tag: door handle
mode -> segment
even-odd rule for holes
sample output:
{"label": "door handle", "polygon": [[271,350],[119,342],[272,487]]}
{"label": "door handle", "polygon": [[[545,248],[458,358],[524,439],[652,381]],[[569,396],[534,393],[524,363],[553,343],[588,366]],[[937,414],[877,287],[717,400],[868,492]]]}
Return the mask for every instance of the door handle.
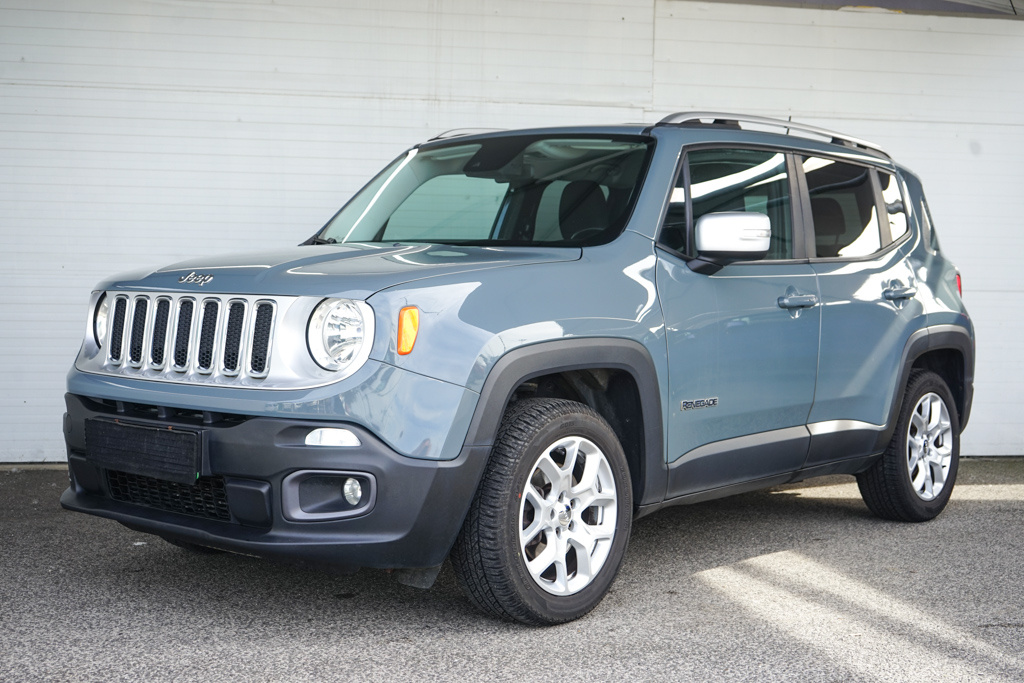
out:
{"label": "door handle", "polygon": [[885,299],[890,301],[903,300],[912,298],[916,295],[917,291],[916,287],[908,286],[895,286],[883,290],[883,295]]}
{"label": "door handle", "polygon": [[785,309],[796,309],[812,307],[818,303],[818,297],[812,294],[788,294],[778,298],[778,306]]}

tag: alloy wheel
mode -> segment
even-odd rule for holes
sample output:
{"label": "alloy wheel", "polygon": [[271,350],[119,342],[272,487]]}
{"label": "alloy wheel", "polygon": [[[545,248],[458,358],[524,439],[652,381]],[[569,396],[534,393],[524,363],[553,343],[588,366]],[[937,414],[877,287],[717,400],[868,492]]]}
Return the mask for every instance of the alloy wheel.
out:
{"label": "alloy wheel", "polygon": [[519,530],[520,549],[531,577],[545,592],[560,596],[575,594],[589,585],[608,559],[614,538],[617,518],[617,495],[611,467],[605,454],[591,441],[576,435],[560,439],[545,449],[534,465],[525,485],[520,499]]}

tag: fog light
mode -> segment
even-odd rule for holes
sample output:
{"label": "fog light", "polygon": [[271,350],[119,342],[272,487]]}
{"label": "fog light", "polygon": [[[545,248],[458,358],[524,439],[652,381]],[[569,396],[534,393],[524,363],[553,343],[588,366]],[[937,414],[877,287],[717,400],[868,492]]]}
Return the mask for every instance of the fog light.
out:
{"label": "fog light", "polygon": [[346,479],[343,485],[343,494],[346,500],[350,505],[355,506],[359,503],[362,497],[362,487],[358,480],[350,477]]}
{"label": "fog light", "polygon": [[368,514],[375,506],[377,489],[376,479],[372,473],[329,470],[300,470],[287,475],[281,483],[281,507],[284,518],[290,521],[305,522],[330,521]]}

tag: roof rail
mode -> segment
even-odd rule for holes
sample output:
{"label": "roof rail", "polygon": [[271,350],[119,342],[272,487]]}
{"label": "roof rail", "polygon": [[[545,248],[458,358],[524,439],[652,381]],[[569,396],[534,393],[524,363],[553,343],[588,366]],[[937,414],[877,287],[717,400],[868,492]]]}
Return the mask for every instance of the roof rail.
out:
{"label": "roof rail", "polygon": [[445,131],[429,139],[428,141],[432,141],[453,138],[463,136],[497,132],[498,132],[504,129],[480,128],[458,128]]}
{"label": "roof rail", "polygon": [[671,125],[704,124],[706,120],[710,120],[710,124],[729,125],[736,127],[743,123],[786,129],[786,134],[796,131],[826,138],[832,143],[847,146],[857,147],[877,152],[891,159],[889,154],[879,145],[830,130],[806,124],[764,117],[715,112],[680,112],[668,116],[659,121],[657,125]]}

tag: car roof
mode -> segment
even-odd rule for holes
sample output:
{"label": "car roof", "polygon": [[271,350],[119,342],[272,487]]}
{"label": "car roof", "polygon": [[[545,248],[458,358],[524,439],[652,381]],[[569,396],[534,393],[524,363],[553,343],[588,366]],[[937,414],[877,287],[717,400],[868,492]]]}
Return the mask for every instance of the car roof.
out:
{"label": "car roof", "polygon": [[544,127],[508,130],[494,129],[453,129],[440,134],[423,143],[418,147],[429,147],[486,138],[528,136],[635,136],[650,135],[656,128],[695,132],[693,142],[709,143],[714,141],[735,142],[745,141],[818,153],[824,152],[894,167],[893,159],[880,145],[824,128],[792,121],[765,117],[715,112],[680,112],[666,117],[655,123],[627,123],[615,125]]}

